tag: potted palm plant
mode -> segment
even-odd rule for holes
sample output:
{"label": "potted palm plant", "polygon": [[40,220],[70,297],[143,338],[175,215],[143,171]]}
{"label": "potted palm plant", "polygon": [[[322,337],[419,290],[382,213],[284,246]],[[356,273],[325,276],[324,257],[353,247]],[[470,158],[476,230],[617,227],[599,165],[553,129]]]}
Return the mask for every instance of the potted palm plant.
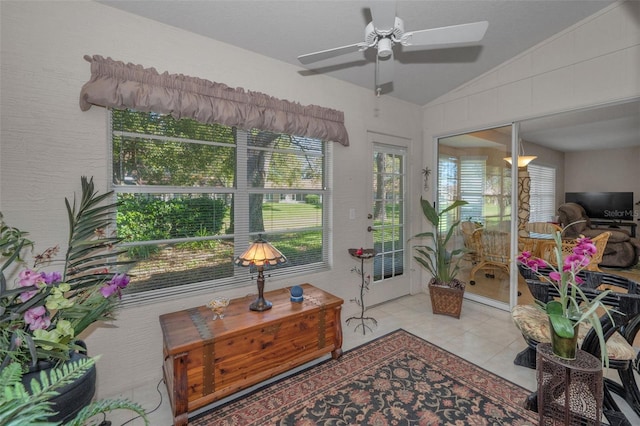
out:
{"label": "potted palm plant", "polygon": [[[22,256],[24,249],[35,244],[26,238],[27,232],[6,225],[0,212],[0,283],[0,372],[12,365],[18,365],[27,385],[44,370],[48,371],[66,362],[86,357],[86,350],[79,335],[93,323],[112,319],[119,304],[121,291],[128,285],[129,277],[121,270],[131,265],[130,261],[118,259],[124,250],[118,247],[119,239],[107,231],[116,205],[110,202],[111,193],[98,194],[94,188],[93,179],[81,178],[82,192],[80,199],[65,200],[69,219],[69,238],[64,259],[57,261],[58,245],[35,256],[33,266],[28,266]],[[92,364],[72,386],[58,389],[59,395],[55,397],[53,409],[59,413],[51,421],[66,421],[74,416],[92,397],[95,391],[96,368]],[[42,266],[59,264],[61,271],[39,270]]]}
{"label": "potted palm plant", "polygon": [[430,244],[413,246],[417,253],[413,258],[431,274],[432,278],[428,285],[434,314],[444,314],[459,318],[461,310],[465,287],[465,283],[456,278],[459,269],[460,255],[465,252],[464,248],[455,249],[451,251],[447,248],[456,228],[460,225],[460,220],[453,222],[445,232],[438,232],[442,218],[446,213],[468,203],[462,200],[457,200],[438,213],[434,206],[427,200],[421,199],[421,205],[424,216],[433,226],[434,231],[420,233],[411,238],[416,239],[427,239]]}

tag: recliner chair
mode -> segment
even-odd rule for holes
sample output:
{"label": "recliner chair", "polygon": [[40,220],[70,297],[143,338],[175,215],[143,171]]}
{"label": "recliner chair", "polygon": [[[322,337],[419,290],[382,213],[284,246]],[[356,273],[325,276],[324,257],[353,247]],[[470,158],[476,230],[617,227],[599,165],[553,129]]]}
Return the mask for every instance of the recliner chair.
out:
{"label": "recliner chair", "polygon": [[633,266],[638,263],[640,252],[640,240],[630,237],[630,235],[626,230],[609,227],[610,228],[597,228],[593,227],[583,207],[576,203],[564,203],[558,209],[559,221],[562,227],[567,227],[563,234],[563,238],[577,238],[580,234],[591,239],[604,232],[612,232],[607,242],[600,266],[626,268]]}

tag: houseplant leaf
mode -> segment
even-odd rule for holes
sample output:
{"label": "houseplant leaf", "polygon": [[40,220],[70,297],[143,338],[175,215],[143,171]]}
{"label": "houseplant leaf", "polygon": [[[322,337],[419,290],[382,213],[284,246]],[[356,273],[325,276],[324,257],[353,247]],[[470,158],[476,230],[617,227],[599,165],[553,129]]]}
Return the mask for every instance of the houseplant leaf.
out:
{"label": "houseplant leaf", "polygon": [[563,314],[563,307],[561,303],[557,301],[551,301],[547,303],[546,308],[547,315],[548,315],[554,330],[557,335],[564,338],[572,338],[574,335],[574,322],[567,318]]}
{"label": "houseplant leaf", "polygon": [[430,272],[440,285],[449,285],[456,275],[459,268],[458,264],[459,260],[456,256],[464,252],[464,249],[454,249],[450,251],[446,248],[460,222],[459,220],[452,223],[443,235],[438,235],[438,229],[443,215],[468,203],[462,200],[457,200],[447,207],[438,213],[434,206],[427,200],[420,198],[421,206],[425,217],[433,226],[435,230],[416,234],[412,239],[428,238],[431,242],[431,246],[427,246],[423,245],[414,247],[418,255],[413,258]]}

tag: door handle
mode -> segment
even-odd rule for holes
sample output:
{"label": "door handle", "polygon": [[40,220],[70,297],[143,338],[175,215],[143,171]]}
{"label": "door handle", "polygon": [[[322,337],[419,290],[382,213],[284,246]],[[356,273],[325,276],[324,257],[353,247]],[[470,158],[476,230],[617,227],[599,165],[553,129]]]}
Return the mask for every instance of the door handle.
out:
{"label": "door handle", "polygon": [[368,226],[367,229],[368,232],[372,232],[373,229],[372,226]]}

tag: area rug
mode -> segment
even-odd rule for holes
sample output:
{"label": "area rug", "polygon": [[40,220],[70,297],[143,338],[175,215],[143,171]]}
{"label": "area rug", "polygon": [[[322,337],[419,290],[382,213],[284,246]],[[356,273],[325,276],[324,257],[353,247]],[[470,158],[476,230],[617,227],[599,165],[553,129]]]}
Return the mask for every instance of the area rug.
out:
{"label": "area rug", "polygon": [[330,360],[272,384],[249,395],[190,419],[189,425],[243,426],[248,425],[456,425],[537,425],[537,415],[523,408],[524,400],[531,392],[403,330],[398,330],[345,353],[339,360]]}

